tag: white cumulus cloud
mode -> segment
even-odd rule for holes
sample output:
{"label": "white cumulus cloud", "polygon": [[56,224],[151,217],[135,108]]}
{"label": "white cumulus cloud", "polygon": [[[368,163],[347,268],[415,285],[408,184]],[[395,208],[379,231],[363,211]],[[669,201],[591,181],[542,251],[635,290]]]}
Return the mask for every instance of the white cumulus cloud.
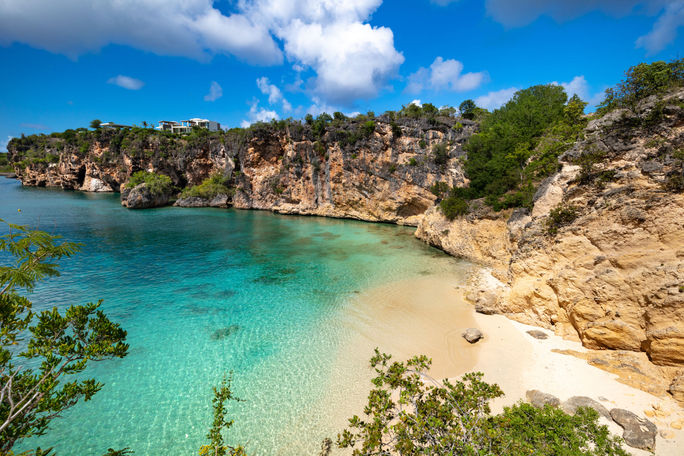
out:
{"label": "white cumulus cloud", "polygon": [[650,55],[658,52],[665,48],[668,44],[675,40],[677,33],[679,27],[684,26],[684,0],[678,0],[667,5],[664,12],[658,19],[649,33],[638,38],[636,42],[637,47],[645,48]]}
{"label": "white cumulus cloud", "polygon": [[0,140],[0,152],[7,152],[7,147],[10,140],[13,139],[13,136],[7,136],[7,139],[3,141],[4,140]]}
{"label": "white cumulus cloud", "polygon": [[144,86],[144,82],[138,79],[123,75],[117,75],[117,76],[110,78],[107,82],[129,90],[139,90]]}
{"label": "white cumulus cloud", "polygon": [[248,119],[241,121],[241,127],[245,128],[256,122],[266,122],[275,119],[279,118],[278,114],[273,110],[269,110],[265,108],[259,106],[258,101],[256,100],[251,103],[251,107],[248,113]]}
{"label": "white cumulus cloud", "polygon": [[429,68],[422,67],[414,73],[409,76],[409,80],[405,90],[409,93],[418,93],[425,89],[457,91],[458,92],[471,90],[480,86],[487,78],[487,73],[483,72],[478,72],[462,73],[464,66],[460,61],[452,59],[445,60],[441,57],[437,57]]}
{"label": "white cumulus cloud", "polygon": [[223,92],[222,88],[218,82],[212,81],[210,86],[209,93],[204,96],[204,101],[212,102],[222,97],[223,96]]}
{"label": "white cumulus cloud", "polygon": [[477,106],[491,111],[500,107],[504,104],[511,99],[511,98],[519,89],[514,87],[490,92],[482,96],[478,97],[474,100]]}
{"label": "white cumulus cloud", "polygon": [[0,3],[0,43],[8,44],[16,41],[74,58],[85,53],[96,51],[111,43],[129,46],[163,55],[185,56],[202,60],[215,53],[230,53],[250,63],[272,64],[282,62],[282,53],[265,26],[254,22],[247,16],[239,14],[224,15],[213,6],[213,0],[100,0],[94,1],[72,0],[5,0]]}
{"label": "white cumulus cloud", "polygon": [[263,94],[268,95],[268,103],[273,104],[282,103],[283,110],[287,112],[291,111],[292,107],[290,103],[284,97],[280,89],[275,85],[270,83],[268,77],[262,77],[257,79],[257,85],[259,89]]}
{"label": "white cumulus cloud", "polygon": [[214,7],[215,0],[62,0],[0,0],[0,45],[19,42],[74,58],[85,53],[97,51],[109,44],[125,45],[163,55],[183,56],[203,60],[220,53],[231,54],[251,64],[282,64],[284,53],[293,68],[314,73],[306,82],[306,92],[330,103],[351,105],[355,99],[375,97],[397,73],[404,60],[403,55],[395,49],[393,31],[387,27],[371,26],[368,22],[372,13],[380,6],[382,0],[239,0],[229,3],[234,11],[226,14]]}

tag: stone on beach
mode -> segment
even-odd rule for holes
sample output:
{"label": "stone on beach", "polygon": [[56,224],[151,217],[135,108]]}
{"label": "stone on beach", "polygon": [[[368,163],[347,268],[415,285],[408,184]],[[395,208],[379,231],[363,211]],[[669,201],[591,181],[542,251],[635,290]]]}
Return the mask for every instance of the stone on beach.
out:
{"label": "stone on beach", "polygon": [[575,413],[579,407],[588,407],[593,409],[608,420],[611,420],[611,415],[605,407],[595,400],[585,396],[574,396],[562,403],[561,408],[564,411],[569,414],[575,414]]}
{"label": "stone on beach", "polygon": [[530,330],[526,333],[533,337],[537,339],[543,340],[548,338],[548,335],[544,332],[540,330]]}
{"label": "stone on beach", "polygon": [[479,329],[473,328],[469,328],[464,332],[462,334],[463,338],[470,343],[473,344],[477,342],[483,338],[483,334]]}
{"label": "stone on beach", "polygon": [[627,410],[615,408],[610,411],[610,415],[616,423],[624,429],[623,438],[626,444],[632,447],[651,451],[655,449],[657,429],[656,425],[647,419],[641,418]]}
{"label": "stone on beach", "polygon": [[526,393],[526,397],[530,404],[538,408],[542,408],[547,404],[554,407],[558,407],[560,404],[560,400],[556,397],[538,390],[528,390]]}

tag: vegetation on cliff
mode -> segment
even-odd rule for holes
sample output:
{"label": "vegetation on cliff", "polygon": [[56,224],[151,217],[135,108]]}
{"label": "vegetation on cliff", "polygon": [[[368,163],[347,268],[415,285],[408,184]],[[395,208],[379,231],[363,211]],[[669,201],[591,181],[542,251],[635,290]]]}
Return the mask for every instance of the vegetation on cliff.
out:
{"label": "vegetation on cliff", "polygon": [[7,155],[9,154],[5,153],[1,153],[0,151],[0,172],[12,172],[13,168],[9,162]]}
{"label": "vegetation on cliff", "polygon": [[159,195],[171,193],[173,186],[171,179],[168,176],[145,171],[136,171],[127,183],[125,188],[132,189],[144,183],[153,195]]}
{"label": "vegetation on cliff", "polygon": [[[568,100],[563,87],[556,85],[541,85],[518,91],[509,102],[489,115],[482,116],[480,132],[472,136],[465,148],[468,154],[464,166],[466,176],[471,180],[467,188],[454,188],[445,193],[442,207],[463,207],[466,200],[481,198],[496,210],[512,207],[531,207],[535,188],[541,180],[558,170],[557,157],[575,142],[586,124],[586,120],[582,116],[585,105],[576,95]],[[452,218],[453,212],[444,211],[448,218]]]}
{"label": "vegetation on cliff", "polygon": [[[467,200],[482,198],[497,211],[511,207],[532,207],[534,195],[540,182],[559,170],[558,158],[583,137],[583,130],[589,120],[583,113],[586,103],[575,95],[568,100],[563,87],[556,85],[542,85],[518,91],[508,103],[490,114],[479,112],[474,104],[467,100],[461,106],[464,117],[481,118],[480,132],[472,136],[465,148],[468,154],[463,167],[470,182],[467,188],[439,189],[436,194],[443,199],[440,207],[447,218],[452,219],[463,211],[453,211],[454,207],[462,208]],[[652,95],[661,96],[674,89],[684,86],[684,58],[669,62],[642,63],[629,69],[624,80],[615,87],[607,90],[605,99],[599,106],[595,115],[602,116],[615,109],[624,108],[634,111],[638,103]],[[601,184],[611,179],[611,175],[595,171],[594,165],[601,161],[601,154],[585,154],[577,159],[582,168],[580,179],[584,182],[592,181]],[[660,99],[645,118],[627,119],[628,127],[647,127],[657,125],[663,118],[666,103]],[[665,187],[677,192],[684,188],[684,173],[673,173]],[[680,160],[681,151],[673,151],[674,160]]]}
{"label": "vegetation on cliff", "polygon": [[615,88],[610,88],[606,90],[605,98],[598,107],[597,114],[603,115],[617,108],[626,108],[634,110],[638,102],[652,95],[662,95],[671,90],[684,86],[684,57],[669,62],[657,61],[650,64],[644,63],[631,67],[626,71],[624,80],[617,84]]}
{"label": "vegetation on cliff", "polygon": [[229,180],[224,175],[217,173],[204,180],[201,184],[184,189],[181,194],[181,198],[196,197],[207,199],[211,199],[219,195],[232,195],[235,190],[229,187]]}

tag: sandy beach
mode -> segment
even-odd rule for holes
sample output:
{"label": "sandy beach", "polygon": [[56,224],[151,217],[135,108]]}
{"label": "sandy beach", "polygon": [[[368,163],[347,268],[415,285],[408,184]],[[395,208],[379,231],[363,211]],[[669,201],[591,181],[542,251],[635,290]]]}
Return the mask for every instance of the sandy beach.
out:
{"label": "sandy beach", "polygon": [[[527,390],[536,389],[554,395],[563,401],[573,396],[587,396],[600,402],[608,409],[624,408],[646,418],[646,410],[659,430],[655,455],[681,455],[684,447],[684,431],[676,429],[684,423],[684,411],[671,397],[658,397],[616,381],[617,376],[588,364],[585,360],[557,351],[570,350],[582,353],[589,352],[578,342],[565,340],[544,329],[518,323],[501,316],[477,314],[464,298],[463,278],[428,276],[383,286],[363,292],[350,305],[344,323],[349,327],[349,340],[340,354],[333,373],[328,397],[324,398],[333,414],[332,420],[342,429],[348,417],[362,412],[370,386],[371,371],[367,362],[376,346],[397,359],[406,359],[415,354],[426,354],[434,361],[430,375],[438,379],[458,377],[469,371],[482,371],[487,382],[498,384],[506,395],[492,404],[495,412],[524,398]],[[479,328],[484,334],[483,340],[471,346],[460,335],[469,327]],[[543,330],[549,337],[541,341],[526,333],[533,329]],[[600,418],[615,434],[622,435],[622,430],[616,423]],[[645,456],[648,452],[626,447],[632,454]]]}

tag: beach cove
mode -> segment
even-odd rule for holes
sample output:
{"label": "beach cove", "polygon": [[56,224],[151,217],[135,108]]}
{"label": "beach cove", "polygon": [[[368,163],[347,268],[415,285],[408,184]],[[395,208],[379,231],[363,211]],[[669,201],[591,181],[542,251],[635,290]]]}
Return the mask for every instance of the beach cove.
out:
{"label": "beach cove", "polygon": [[[467,277],[480,268],[452,258],[415,240],[409,228],[329,219],[281,216],[262,212],[167,208],[142,213],[123,210],[114,196],[19,187],[17,182],[3,179],[2,219],[27,223],[84,243],[84,252],[64,264],[62,278],[37,290],[38,297],[58,305],[104,298],[106,309],[128,330],[133,349],[126,359],[96,366],[94,371],[107,385],[94,401],[78,405],[57,422],[47,438],[26,442],[58,446],[68,452],[91,454],[113,445],[127,446],[143,454],[194,454],[206,432],[210,418],[210,389],[226,371],[234,371],[236,392],[246,401],[230,409],[236,423],[229,438],[246,443],[254,454],[315,454],[322,438],[333,437],[345,426],[347,418],[362,411],[372,373],[366,364],[375,346],[399,359],[424,353],[433,359],[433,378],[454,378],[474,369],[485,373],[485,380],[498,383],[507,396],[495,402],[495,411],[524,398],[526,390],[539,389],[563,399],[576,395],[601,396],[607,408],[624,407],[639,413],[655,405],[668,413],[659,430],[684,417],[670,398],[659,398],[616,382],[614,376],[557,350],[584,350],[580,344],[551,335],[548,340],[533,339],[526,331],[534,328],[499,317],[476,314],[463,297]],[[675,455],[683,433],[673,428],[666,439],[658,437],[658,454]],[[472,346],[460,336],[468,327],[479,327],[486,337]],[[567,382],[569,372],[575,372],[582,382]]]}

